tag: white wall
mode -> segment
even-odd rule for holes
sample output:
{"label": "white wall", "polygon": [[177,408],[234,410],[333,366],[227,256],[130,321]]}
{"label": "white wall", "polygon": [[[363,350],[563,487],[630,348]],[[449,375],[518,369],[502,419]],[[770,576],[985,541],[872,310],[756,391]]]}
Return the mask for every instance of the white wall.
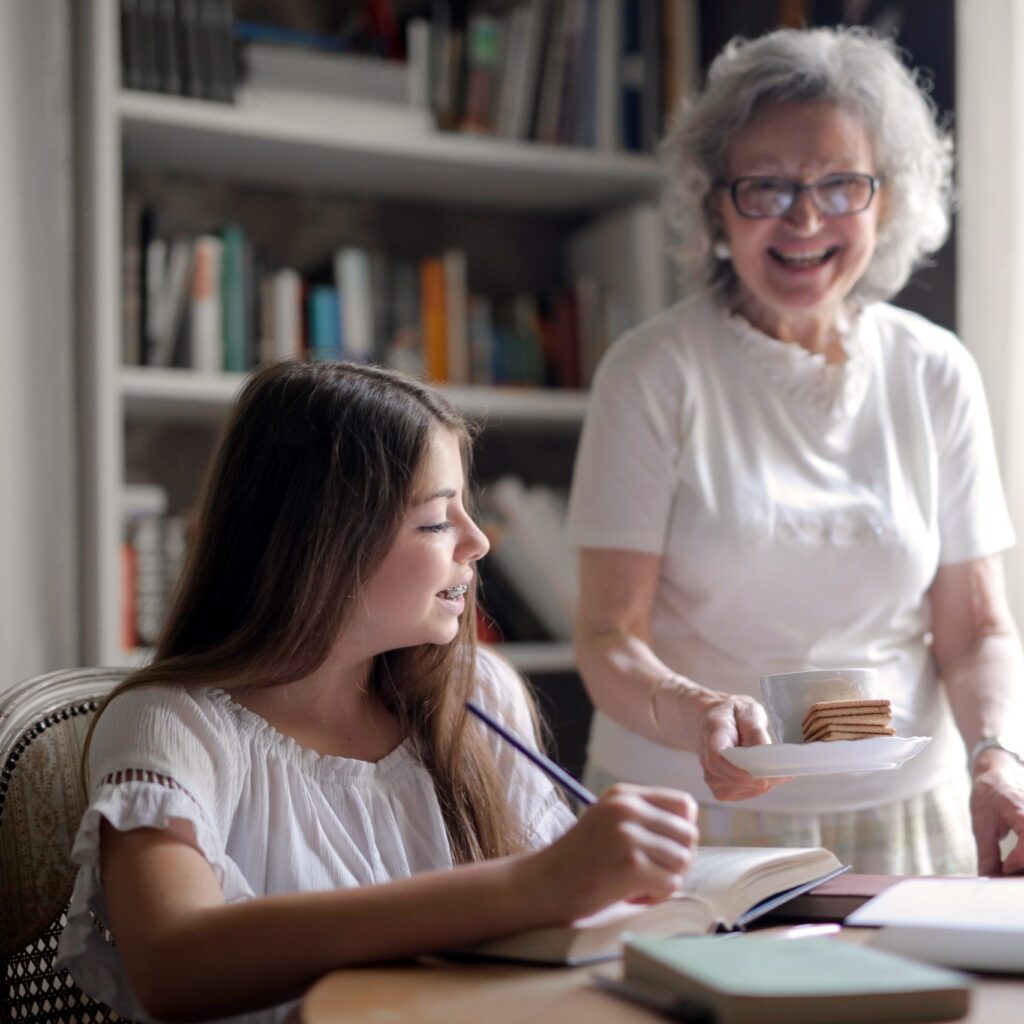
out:
{"label": "white wall", "polygon": [[73,340],[70,67],[70,20],[67,0],[0,1],[0,692],[26,676],[76,663],[78,649],[75,526]]}
{"label": "white wall", "polygon": [[1024,0],[957,0],[956,137],[958,157],[960,209],[958,224],[957,281],[958,331],[977,360],[986,386],[1004,484],[1019,542],[1005,557],[1010,600],[1019,626],[1024,628],[1024,140]]}

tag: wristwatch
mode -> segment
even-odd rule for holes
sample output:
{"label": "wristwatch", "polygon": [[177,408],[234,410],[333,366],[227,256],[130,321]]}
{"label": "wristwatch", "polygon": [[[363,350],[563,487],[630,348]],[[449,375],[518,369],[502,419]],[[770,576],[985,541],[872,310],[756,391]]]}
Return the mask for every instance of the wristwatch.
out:
{"label": "wristwatch", "polygon": [[969,773],[973,775],[974,766],[978,758],[984,751],[992,749],[1002,750],[1017,760],[1024,767],[1024,755],[1004,733],[990,736],[984,736],[976,742],[970,753],[968,764]]}

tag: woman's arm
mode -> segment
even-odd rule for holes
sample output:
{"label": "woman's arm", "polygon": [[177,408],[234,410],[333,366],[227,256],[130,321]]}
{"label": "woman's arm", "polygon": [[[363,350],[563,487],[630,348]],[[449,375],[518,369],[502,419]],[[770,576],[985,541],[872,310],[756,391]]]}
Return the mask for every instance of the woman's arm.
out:
{"label": "woman's arm", "polygon": [[764,709],[753,698],[712,691],[672,671],[654,653],[650,646],[650,620],[662,560],[656,555],[628,551],[583,548],[580,555],[580,594],[575,635],[577,661],[586,687],[596,707],[635,732],[661,744],[697,753],[708,784],[717,799],[736,800],[760,795],[785,779],[756,779],[723,757],[721,751],[730,747],[771,743]]}
{"label": "woman's arm", "polygon": [[[1007,605],[1001,559],[995,556],[940,567],[930,590],[933,615],[933,651],[956,720],[969,752],[981,737],[1020,731],[1023,706],[1024,664],[1020,638]],[[981,875],[1024,871],[1024,803],[1024,769],[1010,754],[994,749],[981,752],[972,768],[971,810]],[[998,841],[1011,830],[1018,836],[1018,845],[1002,863]]]}
{"label": "woman's arm", "polygon": [[350,964],[397,958],[465,945],[528,928],[568,923],[620,899],[651,903],[672,894],[690,863],[696,843],[696,806],[686,793],[653,788],[613,787],[566,835],[540,851],[355,889],[275,895],[226,905],[212,867],[197,850],[190,824],[176,819],[167,830],[141,829],[121,833],[105,822],[102,828],[102,871],[110,926],[135,993],[150,1015],[165,1020],[205,1020],[249,1011],[294,999],[326,971]]}

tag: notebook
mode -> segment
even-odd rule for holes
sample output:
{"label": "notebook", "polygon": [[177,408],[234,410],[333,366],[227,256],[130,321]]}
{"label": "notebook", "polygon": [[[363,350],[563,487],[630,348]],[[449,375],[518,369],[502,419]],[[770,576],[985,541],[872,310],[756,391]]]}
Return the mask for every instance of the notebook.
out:
{"label": "notebook", "polygon": [[889,888],[850,915],[846,924],[882,928],[872,942],[873,947],[914,956],[933,962],[967,969],[998,972],[1024,973],[1024,877],[988,878],[927,878],[906,880]]}
{"label": "notebook", "polygon": [[622,982],[611,985],[612,991],[686,1019],[712,1019],[718,1024],[764,1024],[767,1020],[792,1024],[832,1024],[954,1020],[965,1016],[969,1009],[970,980],[964,975],[834,938],[779,939],[742,936],[734,942],[728,937],[667,938],[636,938],[625,943]]}

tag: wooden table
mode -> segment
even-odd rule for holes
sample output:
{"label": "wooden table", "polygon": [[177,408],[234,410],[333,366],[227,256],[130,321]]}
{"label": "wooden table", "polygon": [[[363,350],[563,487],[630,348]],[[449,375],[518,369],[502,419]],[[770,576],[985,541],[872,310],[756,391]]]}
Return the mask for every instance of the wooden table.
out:
{"label": "wooden table", "polygon": [[[481,963],[460,963],[431,958],[415,963],[335,971],[312,986],[301,1005],[302,1024],[459,1024],[479,1021],[488,1024],[648,1024],[664,1018],[595,988],[591,977],[597,971],[616,978],[620,971],[619,963],[572,969]],[[967,1024],[1022,1024],[1024,1020],[1024,977],[976,976]],[[866,929],[845,929],[837,940],[862,941],[872,933]]]}

